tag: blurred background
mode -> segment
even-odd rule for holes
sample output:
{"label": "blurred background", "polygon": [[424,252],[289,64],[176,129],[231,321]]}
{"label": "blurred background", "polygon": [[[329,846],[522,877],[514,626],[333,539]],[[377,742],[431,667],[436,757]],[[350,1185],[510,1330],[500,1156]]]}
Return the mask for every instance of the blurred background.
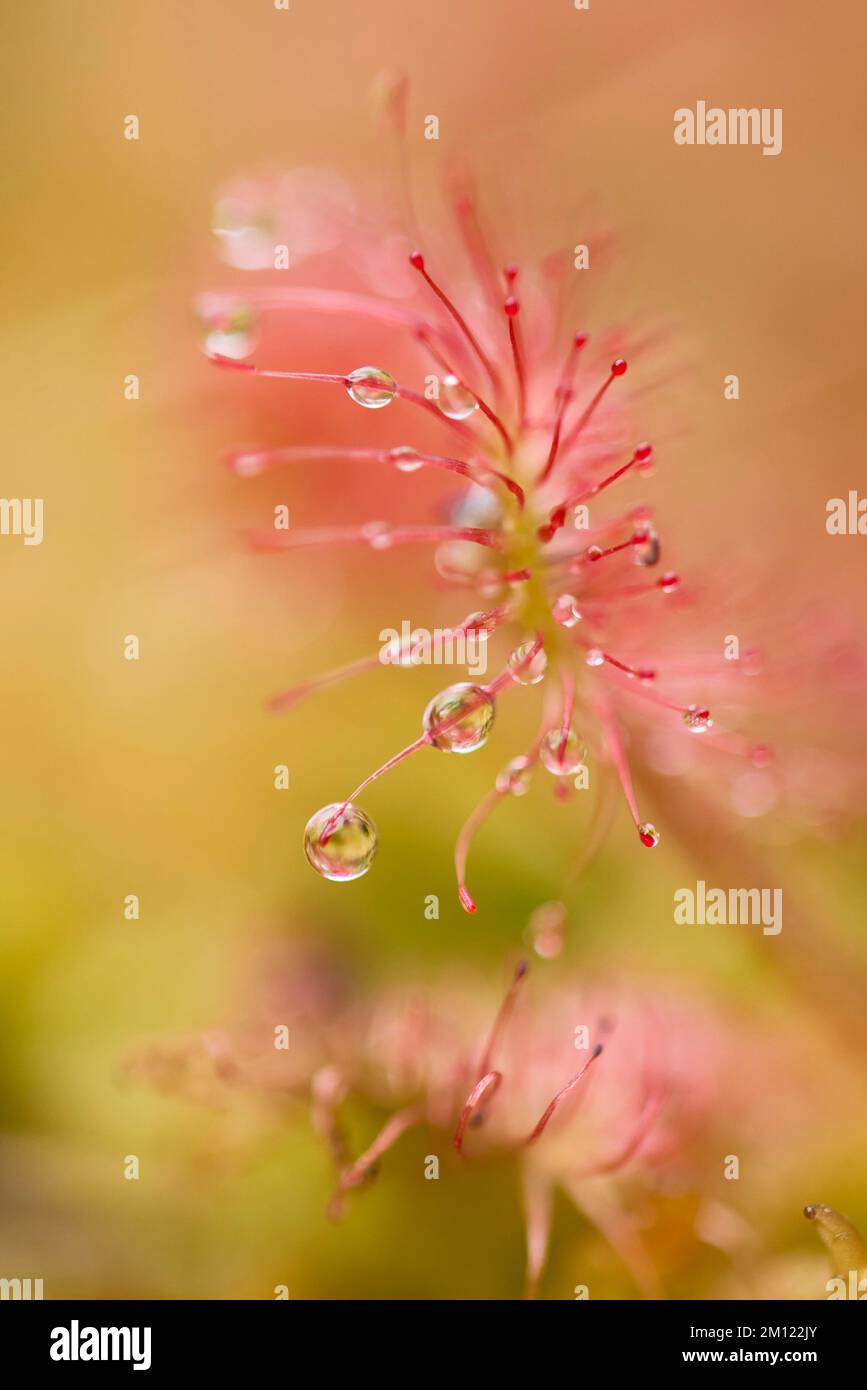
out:
{"label": "blurred background", "polygon": [[[237,443],[357,438],[358,412],[350,402],[223,377],[203,360],[191,305],[199,291],[244,279],[218,260],[211,230],[215,193],[238,173],[326,165],[375,196],[386,152],[369,94],[383,68],[410,75],[413,178],[432,197],[449,154],[475,168],[481,195],[527,245],[572,246],[601,219],[616,235],[607,278],[592,287],[593,322],[644,321],[673,331],[675,360],[640,397],[639,435],[667,440],[653,492],[677,568],[711,566],[719,592],[741,590],[745,565],[769,577],[764,621],[785,650],[788,627],[820,591],[845,629],[863,637],[865,538],[826,536],[825,501],[858,486],[863,400],[856,350],[865,316],[859,116],[864,13],[855,3],[659,4],[513,0],[292,4],[280,13],[266,0],[57,1],[5,13],[6,169],[4,367],[7,395],[3,495],[45,498],[45,543],[0,538],[5,725],[0,882],[0,1275],[44,1278],[46,1297],[268,1298],[280,1283],[296,1298],[513,1297],[520,1291],[523,1235],[514,1172],[507,1161],[450,1171],[434,1202],[418,1198],[419,1141],[400,1144],[341,1225],[325,1219],[333,1175],[301,1103],[277,1107],[243,1094],[206,1103],[129,1079],[124,1060],[157,1042],[228,1026],[251,1009],[263,957],[314,940],[362,991],[462,964],[497,991],[537,904],[554,896],[576,832],[548,795],[511,804],[477,843],[472,874],[485,910],[468,920],[454,899],[452,839],[524,729],[526,714],[503,713],[503,741],[456,768],[423,756],[367,797],[383,843],[374,873],[352,886],[319,881],[300,852],[306,818],[414,736],[438,673],[378,671],[276,718],[264,702],[297,679],[376,649],[381,627],[454,618],[423,550],[279,557],[249,555],[240,528],[268,524],[278,501],[306,524],[369,518],[369,479],[322,467],[244,482],[219,463]],[[750,822],[746,829],[811,921],[784,973],[747,928],[685,934],[671,923],[671,890],[697,877],[686,837],[666,836],[655,855],[637,854],[626,817],[568,898],[572,924],[565,954],[537,970],[657,977],[707,993],[778,1036],[804,1092],[775,1111],[774,1136],[744,1135],[744,1152],[761,1155],[731,1198],[715,1171],[704,1196],[732,1200],[752,1234],[752,1273],[734,1281],[718,1250],[680,1238],[656,1242],[667,1292],[676,1297],[823,1296],[826,1264],[799,1212],[806,1201],[827,1201],[867,1227],[864,978],[863,686],[840,692],[818,655],[790,676],[791,736],[807,758],[827,740],[845,769],[825,797],[832,811],[796,833]],[[672,142],[673,110],[698,101],[783,108],[783,154],[765,159],[757,148],[681,149]],[[563,1207],[544,1293],[569,1298],[580,1266],[601,1296],[636,1297],[633,1282],[582,1218]],[[331,324],[311,328],[295,366],[329,371],[378,360],[379,338]],[[811,990],[812,965],[847,960],[845,1029],[833,977]],[[393,475],[393,515],[412,516],[415,478]],[[356,1150],[378,1127],[363,1110],[352,1117]],[[314,257],[296,282],[329,282]],[[724,400],[721,380],[739,374],[740,401]],[[124,400],[126,374],[140,376],[141,400]],[[290,790],[274,791],[274,766],[289,765]],[[440,141],[421,138],[427,114],[439,116]],[[140,637],[140,661],[123,659],[125,635]],[[127,1154],[140,1157],[140,1181],[123,1178]],[[141,139],[122,138],[129,113],[140,117]],[[440,919],[424,919],[427,894],[440,895]],[[140,897],[140,920],[123,918],[128,894]]]}

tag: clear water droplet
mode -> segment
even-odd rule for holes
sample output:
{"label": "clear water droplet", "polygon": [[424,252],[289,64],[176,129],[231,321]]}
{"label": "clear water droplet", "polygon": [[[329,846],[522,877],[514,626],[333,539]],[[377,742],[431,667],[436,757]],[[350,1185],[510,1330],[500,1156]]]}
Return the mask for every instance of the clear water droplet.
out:
{"label": "clear water droplet", "polygon": [[547,770],[556,776],[574,775],[584,762],[587,750],[574,730],[569,729],[564,733],[562,729],[558,728],[548,732],[543,739],[540,749],[540,759]]}
{"label": "clear water droplet", "polygon": [[365,524],[361,529],[361,537],[368,542],[373,549],[383,550],[389,548],[392,543],[391,530],[389,523],[381,520],[376,520]]}
{"label": "clear water droplet", "polygon": [[468,418],[477,408],[475,399],[471,392],[464,386],[456,376],[449,374],[444,377],[440,384],[438,403],[440,411],[451,419],[460,420]]}
{"label": "clear water droplet", "polygon": [[229,301],[203,296],[197,305],[197,318],[203,337],[203,349],[208,356],[220,356],[235,360],[243,360],[250,356],[256,347],[258,322],[255,310],[244,300]]}
{"label": "clear water droplet", "polygon": [[601,649],[594,649],[588,651],[585,658],[586,664],[591,667],[598,667],[604,664],[605,658],[604,654]]}
{"label": "clear water droplet", "polygon": [[399,446],[389,450],[389,457],[399,472],[410,473],[417,471],[423,467],[423,462],[418,452],[410,446]]}
{"label": "clear water droplet", "polygon": [[539,648],[528,662],[527,658],[536,644],[535,640],[528,640],[523,643],[513,650],[508,659],[508,665],[513,680],[522,685],[535,685],[542,681],[545,675],[548,659],[543,647]]}
{"label": "clear water droplet", "polygon": [[485,744],[494,722],[495,706],[493,698],[481,687],[471,683],[461,682],[446,688],[433,698],[424,711],[423,727],[431,736],[432,745],[442,750],[462,754],[474,752]]}
{"label": "clear water droplet", "polygon": [[683,719],[686,726],[692,733],[704,733],[713,726],[713,720],[709,710],[692,704],[683,714]]}
{"label": "clear water droplet", "polygon": [[510,794],[516,796],[522,796],[529,790],[531,775],[531,767],[529,759],[525,756],[519,756],[512,759],[502,770],[496,778],[496,790],[502,794]]}
{"label": "clear water droplet", "polygon": [[652,848],[658,845],[660,838],[660,833],[653,824],[649,822],[645,822],[638,826],[638,831],[641,842],[645,847]]}
{"label": "clear water droplet", "polygon": [[572,628],[581,620],[581,614],[577,607],[578,601],[574,595],[565,592],[556,599],[552,608],[552,614],[555,620],[563,627]]}
{"label": "clear water droplet", "polygon": [[353,371],[347,378],[347,392],[354,401],[365,408],[380,409],[390,404],[398,393],[394,379],[386,372],[379,368],[371,366],[364,366]]}
{"label": "clear water droplet", "polygon": [[349,881],[359,878],[369,870],[377,850],[377,833],[372,821],[361,809],[350,804],[341,811],[341,803],[332,803],[318,810],[308,822],[304,834],[304,851],[309,863],[322,877],[334,881]]}
{"label": "clear water droplet", "polygon": [[633,558],[635,564],[642,567],[651,567],[659,563],[661,548],[658,533],[652,523],[644,521],[637,526],[634,535]]}

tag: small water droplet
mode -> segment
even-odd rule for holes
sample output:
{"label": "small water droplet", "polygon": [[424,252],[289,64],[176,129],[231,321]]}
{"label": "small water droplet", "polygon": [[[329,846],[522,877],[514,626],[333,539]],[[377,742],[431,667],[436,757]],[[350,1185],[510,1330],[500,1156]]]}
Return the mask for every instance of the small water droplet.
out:
{"label": "small water droplet", "polygon": [[584,555],[586,560],[592,563],[597,561],[603,556],[603,551],[601,547],[597,545],[591,545],[585,550]]}
{"label": "small water droplet", "polygon": [[675,572],[666,572],[660,578],[658,582],[663,592],[668,593],[675,591],[680,586],[680,578]]}
{"label": "small water droplet", "polygon": [[475,399],[471,392],[464,386],[456,376],[448,374],[441,381],[438,403],[440,411],[452,420],[463,420],[470,416],[477,408]]}
{"label": "small water droplet", "polygon": [[380,409],[390,404],[398,393],[394,379],[386,372],[379,368],[371,366],[364,366],[353,371],[347,378],[347,392],[354,401],[365,408]]}
{"label": "small water droplet", "polygon": [[519,756],[512,759],[502,770],[496,778],[496,790],[502,794],[510,794],[516,796],[522,796],[529,790],[531,775],[531,768],[529,760],[526,756]]}
{"label": "small water droplet", "polygon": [[422,468],[423,462],[417,451],[410,446],[399,446],[389,450],[389,457],[399,472],[412,473]]}
{"label": "small water droplet", "polygon": [[558,728],[548,732],[543,739],[540,749],[540,759],[547,770],[556,776],[574,775],[584,762],[587,751],[577,734],[570,728],[564,733],[562,729]]}
{"label": "small water droplet", "polygon": [[604,653],[599,649],[590,649],[587,653],[585,659],[587,665],[591,667],[598,667],[604,664],[605,658]]}
{"label": "small water droplet", "polygon": [[252,477],[257,476],[265,471],[268,465],[268,454],[264,451],[251,451],[238,451],[231,457],[230,464],[232,471],[241,477]]}
{"label": "small water droplet", "polygon": [[[341,811],[341,803],[332,803],[318,810],[308,822],[304,834],[304,850],[309,863],[322,877],[334,881],[349,881],[359,878],[369,870],[377,850],[377,833],[372,821],[361,809],[350,804]],[[328,833],[323,844],[326,829]]]}
{"label": "small water droplet", "polygon": [[634,535],[633,558],[636,565],[643,567],[651,567],[659,563],[661,547],[658,534],[652,523],[645,521],[637,526]]}
{"label": "small water droplet", "polygon": [[460,754],[470,753],[484,746],[494,722],[495,706],[493,698],[480,686],[462,682],[446,688],[430,701],[423,714],[423,727],[431,736],[432,745],[439,749]]}
{"label": "small water droplet", "polygon": [[522,685],[535,685],[542,681],[545,675],[548,659],[543,647],[539,647],[535,653],[529,661],[527,659],[536,644],[535,640],[528,640],[513,650],[508,659],[508,664],[513,680]]}
{"label": "small water droplet", "polygon": [[577,607],[578,601],[574,595],[567,593],[563,593],[555,600],[552,610],[553,617],[562,627],[573,628],[581,619],[581,614]]}
{"label": "small water droplet", "polygon": [[389,548],[392,543],[391,528],[387,522],[380,520],[376,520],[365,524],[361,529],[362,538],[369,543],[373,549],[383,550]]}
{"label": "small water droplet", "polygon": [[560,955],[564,946],[565,931],[568,923],[567,909],[562,902],[549,902],[541,905],[532,914],[528,925],[527,934],[537,955],[544,959],[553,959]]}
{"label": "small water droplet", "polygon": [[709,710],[692,704],[683,714],[683,719],[686,726],[692,733],[704,733],[713,726],[713,720]]}
{"label": "small water droplet", "polygon": [[645,822],[638,826],[638,831],[641,842],[645,847],[652,848],[658,845],[660,838],[660,833],[653,824],[649,822]]}

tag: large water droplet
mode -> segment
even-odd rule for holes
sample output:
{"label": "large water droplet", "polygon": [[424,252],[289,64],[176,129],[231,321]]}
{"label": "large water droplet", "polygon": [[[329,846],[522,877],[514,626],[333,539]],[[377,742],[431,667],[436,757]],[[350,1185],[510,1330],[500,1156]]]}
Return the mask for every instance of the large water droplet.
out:
{"label": "large water droplet", "polygon": [[562,626],[568,628],[574,627],[581,619],[577,598],[573,594],[565,593],[557,597],[552,608],[552,614],[555,620]]}
{"label": "large water droplet", "polygon": [[587,750],[573,729],[564,730],[558,728],[548,732],[543,739],[540,749],[540,759],[547,770],[556,776],[564,776],[573,775],[584,762]]}
{"label": "large water droplet", "polygon": [[686,726],[691,732],[699,734],[708,731],[713,725],[713,720],[709,710],[692,704],[683,714],[683,719]]}
{"label": "large water droplet", "polygon": [[531,777],[531,767],[529,759],[525,756],[519,756],[512,759],[497,776],[495,785],[498,792],[518,796],[524,795],[529,789]]}
{"label": "large water droplet", "polygon": [[470,416],[476,410],[476,401],[473,395],[459,380],[456,376],[449,374],[444,377],[440,385],[438,404],[442,413],[452,419],[462,420]]}
{"label": "large water droplet", "polygon": [[304,850],[309,863],[324,878],[335,881],[350,881],[364,875],[370,867],[377,849],[377,833],[372,821],[361,809],[349,804],[341,811],[341,803],[332,803],[322,808],[308,821],[304,835]]}
{"label": "large water droplet", "polygon": [[535,640],[528,640],[513,650],[508,659],[508,665],[512,678],[518,683],[525,685],[534,685],[542,681],[545,675],[548,659],[543,647],[539,647],[533,656],[527,660],[536,644]]}
{"label": "large water droplet", "polygon": [[364,366],[353,371],[347,378],[347,391],[351,398],[361,406],[371,409],[380,409],[390,404],[398,393],[394,379],[386,372],[379,368],[371,366]]}
{"label": "large water droplet", "polygon": [[495,719],[495,706],[493,698],[481,687],[470,683],[459,683],[446,688],[433,698],[424,711],[423,728],[430,734],[432,745],[444,751],[463,754],[475,751],[486,742]]}

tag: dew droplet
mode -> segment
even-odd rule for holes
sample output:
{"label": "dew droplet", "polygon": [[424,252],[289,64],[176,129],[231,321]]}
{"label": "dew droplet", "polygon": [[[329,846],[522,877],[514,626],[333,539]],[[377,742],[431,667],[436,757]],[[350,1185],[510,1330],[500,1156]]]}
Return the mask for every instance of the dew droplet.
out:
{"label": "dew droplet", "polygon": [[692,704],[683,714],[683,719],[686,726],[692,733],[704,733],[713,726],[713,720],[709,710]]}
{"label": "dew droplet", "polygon": [[389,450],[389,457],[399,472],[412,473],[422,468],[423,462],[418,452],[410,446],[399,446]]}
{"label": "dew droplet", "polygon": [[527,640],[512,651],[508,659],[508,666],[513,680],[522,685],[535,685],[542,681],[545,675],[548,659],[543,647],[540,646],[533,656],[527,660],[536,645],[536,640]]}
{"label": "dew droplet", "polygon": [[674,592],[680,586],[680,577],[675,573],[670,571],[663,574],[658,581],[659,586],[664,593]]}
{"label": "dew droplet", "polygon": [[581,620],[581,614],[577,607],[578,601],[574,595],[565,592],[556,599],[552,608],[552,614],[555,620],[563,627],[572,628]]}
{"label": "dew droplet", "polygon": [[432,745],[442,750],[462,754],[473,752],[485,744],[494,722],[495,706],[493,698],[480,686],[464,682],[446,688],[430,701],[423,714],[423,727],[430,736]]}
{"label": "dew droplet", "polygon": [[587,547],[584,553],[584,558],[589,562],[595,562],[602,558],[603,552],[602,548],[597,545],[592,545]]}
{"label": "dew droplet", "polygon": [[347,378],[347,392],[354,401],[365,408],[380,409],[390,404],[398,393],[394,379],[386,372],[379,368],[371,366],[364,366],[353,371]]}
{"label": "dew droplet", "polygon": [[389,548],[392,543],[391,530],[389,523],[381,520],[374,520],[361,527],[361,536],[373,549],[382,550]]}
{"label": "dew droplet", "polygon": [[637,526],[634,535],[633,555],[634,563],[642,567],[651,567],[657,564],[660,558],[660,543],[658,534],[655,527],[648,521],[644,521]]}
{"label": "dew droplet", "polygon": [[605,660],[604,653],[599,649],[594,648],[588,651],[585,658],[586,664],[591,667],[598,667],[603,665]]}
{"label": "dew droplet", "polygon": [[574,775],[584,762],[587,751],[577,734],[571,728],[565,731],[559,728],[549,731],[545,736],[540,747],[540,759],[547,770],[556,776]]}
{"label": "dew droplet", "polygon": [[332,803],[318,810],[308,822],[304,834],[304,850],[309,863],[322,877],[334,881],[349,881],[359,878],[369,870],[377,850],[377,834],[373,822],[361,809],[350,804],[341,809],[341,803]]}
{"label": "dew droplet", "polygon": [[449,374],[444,377],[440,385],[438,404],[442,413],[453,420],[463,420],[470,416],[476,409],[476,401],[473,395],[460,381],[455,375]]}
{"label": "dew droplet", "polygon": [[531,767],[529,759],[525,756],[519,756],[512,759],[502,770],[496,778],[496,790],[502,794],[510,794],[516,796],[522,796],[529,790],[531,775]]}
{"label": "dew droplet", "polygon": [[646,822],[639,825],[638,830],[640,840],[645,847],[652,848],[658,845],[660,837],[660,833],[651,822]]}
{"label": "dew droplet", "polygon": [[257,338],[257,316],[254,309],[243,300],[226,301],[203,295],[197,306],[197,317],[203,336],[203,349],[207,355],[224,357],[233,360],[243,360],[250,356],[255,349]]}

